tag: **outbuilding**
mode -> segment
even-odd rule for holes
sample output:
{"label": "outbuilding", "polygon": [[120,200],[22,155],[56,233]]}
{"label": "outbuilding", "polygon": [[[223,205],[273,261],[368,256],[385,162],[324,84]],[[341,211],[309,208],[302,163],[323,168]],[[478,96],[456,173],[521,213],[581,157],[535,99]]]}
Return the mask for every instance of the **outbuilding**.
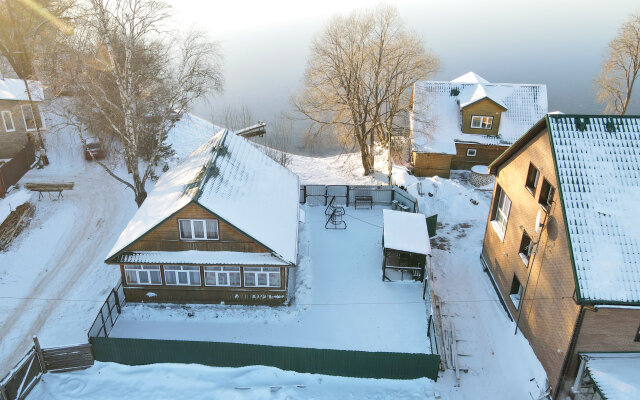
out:
{"label": "outbuilding", "polygon": [[384,209],[383,214],[383,251],[382,280],[389,281],[405,280],[405,275],[412,280],[424,281],[428,255],[430,258],[431,250],[426,220],[424,215],[419,213],[413,213]]}

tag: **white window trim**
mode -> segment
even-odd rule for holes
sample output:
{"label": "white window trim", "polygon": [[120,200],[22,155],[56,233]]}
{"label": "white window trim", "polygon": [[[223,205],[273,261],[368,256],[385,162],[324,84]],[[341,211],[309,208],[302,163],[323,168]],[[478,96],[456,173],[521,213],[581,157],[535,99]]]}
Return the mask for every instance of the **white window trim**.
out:
{"label": "white window trim", "polygon": [[[493,117],[491,116],[478,116],[474,115],[471,119],[471,128],[474,129],[480,129],[491,130],[493,125]],[[488,120],[488,126],[486,127],[482,127],[483,119],[485,118],[489,119]],[[474,126],[474,121],[479,121],[479,122],[478,126]]]}
{"label": "white window trim", "polygon": [[467,157],[476,157],[477,153],[477,150],[475,149],[467,149]]}
{"label": "white window trim", "polygon": [[[7,110],[4,110],[1,112],[4,126],[6,132],[13,132],[17,129],[16,128],[12,115],[11,111]],[[6,120],[7,122],[6,115],[8,115],[8,117],[11,122],[13,129],[9,129],[8,130]]]}
{"label": "white window trim", "polygon": [[[124,268],[125,278],[125,282],[127,285],[154,286],[162,286],[162,272],[160,266],[148,265],[125,265]],[[151,273],[147,271],[157,271],[160,275],[160,283],[152,283],[151,277]],[[136,274],[136,278],[137,282],[133,283],[129,282],[127,276],[127,271],[134,271]],[[149,283],[140,283],[140,272],[148,272]],[[133,268],[131,267],[143,267],[141,268]]]}
{"label": "white window trim", "polygon": [[[188,270],[182,269],[186,267],[188,268],[192,268],[196,266],[169,265],[165,265],[163,268],[164,271],[165,283],[168,286],[181,286],[188,287],[186,286],[193,287],[202,286],[202,272],[200,267],[196,267],[200,276],[200,283],[192,284],[191,279],[191,275],[190,273],[196,270]],[[187,276],[188,284],[183,284],[179,283],[178,276],[178,272],[187,272]],[[166,277],[167,273],[172,273],[175,277],[175,283],[169,283]],[[171,269],[167,270],[167,267],[176,268],[181,268],[179,269]]]}
{"label": "white window trim", "polygon": [[[20,106],[21,108],[21,112],[23,117],[23,121],[25,126],[25,130],[28,132],[36,131],[37,129],[37,120],[35,114],[35,112],[33,116],[36,127],[32,129],[29,129],[26,122],[26,119],[24,111],[24,107],[29,107],[30,110],[31,108],[29,104],[24,104]],[[36,110],[40,117],[41,124],[40,129],[46,129],[46,126],[43,114],[42,113],[38,104],[37,103],[34,107],[35,110],[32,110],[32,112]]]}
{"label": "white window trim", "polygon": [[[280,268],[274,267],[248,267],[251,268],[260,268],[260,271],[247,271],[243,267],[243,271],[244,285],[246,287],[261,287],[280,288],[282,285],[282,276]],[[277,270],[278,275],[280,275],[280,284],[276,286],[269,285],[270,281],[269,274],[277,272],[273,270]],[[254,279],[255,285],[246,285],[246,274],[254,274]],[[257,282],[259,282],[258,275],[266,275],[266,284],[262,285]]]}
{"label": "white window trim", "polygon": [[[215,241],[220,240],[219,224],[217,219],[178,219],[178,227],[180,240],[189,241]],[[204,232],[205,238],[195,238],[194,235],[195,231],[193,225],[194,221],[202,221],[204,225]],[[216,226],[217,238],[207,238],[207,232],[206,225],[207,221],[211,221],[215,222]],[[183,237],[183,233],[181,228],[180,221],[190,221],[191,229],[191,238],[187,238]]]}
{"label": "white window trim", "polygon": [[[224,269],[220,271],[212,270],[207,270],[207,268],[214,268],[218,266],[204,266],[204,275],[205,279],[204,282],[205,286],[212,287],[242,287],[242,271],[240,267],[232,267],[233,268],[237,268],[237,271],[225,271],[224,268],[230,268],[230,267],[220,266]],[[237,273],[240,279],[240,283],[236,285],[231,283],[230,276],[233,273]],[[211,284],[207,283],[207,279],[206,278],[207,274],[211,274],[213,273],[215,277],[215,284]],[[219,275],[223,275],[227,275],[226,280],[227,284],[219,284]]]}
{"label": "white window trim", "polygon": [[[498,235],[503,242],[504,240],[508,223],[508,219],[510,211],[511,204],[511,200],[506,194],[503,188],[499,186],[500,194],[497,200],[497,205],[495,218],[491,220],[491,224],[494,230]],[[500,202],[503,195],[508,201],[508,206],[506,212],[500,208]],[[504,217],[505,222],[502,227],[497,219],[499,214]]]}

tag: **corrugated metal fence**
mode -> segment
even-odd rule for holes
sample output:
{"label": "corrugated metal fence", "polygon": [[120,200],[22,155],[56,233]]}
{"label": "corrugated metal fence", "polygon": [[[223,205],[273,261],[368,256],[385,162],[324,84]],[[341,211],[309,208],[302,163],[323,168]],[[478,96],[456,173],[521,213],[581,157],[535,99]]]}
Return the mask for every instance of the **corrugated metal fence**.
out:
{"label": "corrugated metal fence", "polygon": [[372,185],[300,185],[300,203],[315,206],[326,206],[335,196],[335,204],[348,206],[354,204],[356,197],[363,196],[370,196],[372,200],[373,204],[386,205],[391,205],[395,201],[409,208],[409,212],[418,212],[418,201],[414,196],[396,186],[390,186],[382,185],[378,186]]}
{"label": "corrugated metal fence", "polygon": [[25,147],[8,161],[4,163],[0,163],[0,197],[3,197],[9,187],[15,184],[29,169],[35,160],[34,145],[30,140]]}
{"label": "corrugated metal fence", "polygon": [[377,352],[288,347],[232,343],[118,338],[93,337],[90,340],[96,360],[120,363],[130,365],[139,365],[155,363],[193,363],[221,367],[238,367],[254,365],[265,365],[298,372],[365,378],[412,379],[423,377],[437,380],[440,356],[433,354],[424,354]]}

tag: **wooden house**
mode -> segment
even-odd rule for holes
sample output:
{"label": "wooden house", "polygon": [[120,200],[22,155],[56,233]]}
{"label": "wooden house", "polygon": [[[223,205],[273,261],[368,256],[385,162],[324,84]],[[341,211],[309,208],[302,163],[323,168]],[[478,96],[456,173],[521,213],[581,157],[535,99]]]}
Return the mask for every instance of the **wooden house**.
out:
{"label": "wooden house", "polygon": [[468,170],[475,165],[487,165],[493,161],[535,123],[547,113],[547,94],[545,85],[500,83],[492,83],[472,72],[470,72],[451,81],[419,81],[414,84],[412,96],[412,112],[410,116],[411,156],[415,176],[434,176],[449,177],[451,170]]}
{"label": "wooden house", "polygon": [[32,98],[37,104],[34,110],[30,107],[24,81],[20,79],[0,79],[0,197],[2,197],[7,189],[18,181],[26,172],[35,160],[33,135],[36,131],[36,124],[42,129],[46,129],[45,121],[42,117],[39,104],[44,98],[42,86],[36,81],[28,81]]}
{"label": "wooden house", "polygon": [[589,353],[640,352],[640,214],[637,203],[640,192],[640,116],[595,116],[548,114],[490,165],[490,172],[496,176],[490,213],[487,223],[481,259],[508,313],[528,340],[546,371],[555,399],[564,399],[574,386],[583,355]]}
{"label": "wooden house", "polygon": [[227,130],[222,130],[178,164],[164,173],[118,239],[105,262],[119,266],[126,299],[133,302],[224,303],[249,304],[281,304],[286,302],[290,288],[294,284],[293,273],[297,260],[299,197],[299,182],[297,176],[267,156],[253,144]]}

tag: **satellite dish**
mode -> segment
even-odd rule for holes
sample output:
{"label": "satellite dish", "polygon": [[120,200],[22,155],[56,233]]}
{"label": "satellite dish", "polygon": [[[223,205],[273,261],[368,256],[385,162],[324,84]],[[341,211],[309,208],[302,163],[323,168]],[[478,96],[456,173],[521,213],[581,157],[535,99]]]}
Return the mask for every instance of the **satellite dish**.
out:
{"label": "satellite dish", "polygon": [[538,210],[538,211],[535,224],[535,232],[537,233],[540,229],[542,225],[541,223],[542,215],[542,210]]}

